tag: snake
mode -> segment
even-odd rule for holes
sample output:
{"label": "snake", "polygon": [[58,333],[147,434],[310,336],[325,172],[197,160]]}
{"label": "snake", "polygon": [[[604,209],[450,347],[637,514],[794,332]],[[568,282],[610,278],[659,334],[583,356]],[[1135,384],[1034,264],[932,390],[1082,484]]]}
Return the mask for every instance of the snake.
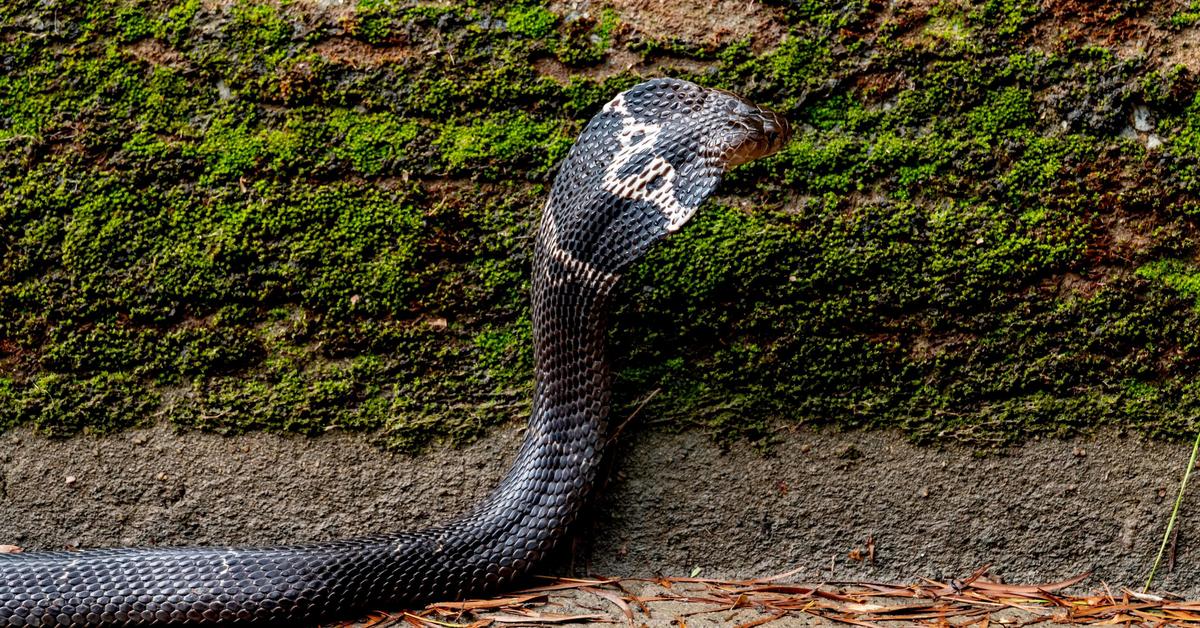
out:
{"label": "snake", "polygon": [[593,493],[607,439],[612,380],[605,347],[610,296],[623,273],[655,244],[686,224],[731,167],[780,151],[792,133],[784,117],[728,92],[669,77],[644,81],[615,96],[587,123],[557,171],[534,238],[531,297],[534,367],[532,408],[522,444],[508,472],[489,495],[457,519],[429,529],[289,546],[91,549],[0,554],[0,627],[51,626],[89,627],[183,625],[306,625],[375,608],[400,607],[493,594],[519,583],[559,545]]}

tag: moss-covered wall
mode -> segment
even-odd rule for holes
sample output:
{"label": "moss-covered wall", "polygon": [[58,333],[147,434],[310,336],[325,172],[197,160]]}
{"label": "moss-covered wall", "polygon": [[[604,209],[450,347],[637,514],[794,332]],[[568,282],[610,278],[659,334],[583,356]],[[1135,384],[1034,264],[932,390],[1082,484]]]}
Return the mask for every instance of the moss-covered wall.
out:
{"label": "moss-covered wall", "polygon": [[791,3],[685,2],[666,14],[632,2],[517,3],[251,2],[116,0],[9,0],[0,9],[0,430],[24,423],[58,435],[160,420],[217,431],[375,429],[394,447],[473,438],[490,425],[523,418],[531,387],[527,282],[532,228],[556,164],[588,117],[613,94],[649,75],[673,75],[732,90],[787,112],[799,130],[785,153],[735,172],[695,222],[637,266],[622,288],[612,336],[621,414],[651,394],[643,421],[700,428],[720,437],[764,438],[780,426],[804,422],[899,427],[923,441],[961,440],[985,446],[1106,424],[1172,437],[1193,429],[1200,410],[1200,107],[1196,79],[1200,59],[1200,2],[1007,0],[886,2],[806,0]]}

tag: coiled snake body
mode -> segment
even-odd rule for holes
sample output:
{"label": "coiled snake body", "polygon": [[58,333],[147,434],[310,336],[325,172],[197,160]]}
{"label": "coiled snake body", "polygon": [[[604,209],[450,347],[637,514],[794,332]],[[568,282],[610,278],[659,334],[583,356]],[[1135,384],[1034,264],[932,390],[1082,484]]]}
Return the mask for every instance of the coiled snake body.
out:
{"label": "coiled snake body", "polygon": [[402,606],[435,599],[455,599],[497,591],[525,575],[551,551],[578,514],[592,488],[605,439],[610,393],[604,347],[607,300],[623,269],[690,218],[729,167],[777,151],[790,135],[785,120],[729,94],[673,79],[655,79],[620,94],[590,121],[562,164],[542,216],[535,245],[532,297],[536,386],[527,434],[512,468],[497,488],[469,513],[439,528],[307,545],[261,548],[158,548],[0,554],[0,626],[98,626],[200,624],[301,624],[370,607]]}

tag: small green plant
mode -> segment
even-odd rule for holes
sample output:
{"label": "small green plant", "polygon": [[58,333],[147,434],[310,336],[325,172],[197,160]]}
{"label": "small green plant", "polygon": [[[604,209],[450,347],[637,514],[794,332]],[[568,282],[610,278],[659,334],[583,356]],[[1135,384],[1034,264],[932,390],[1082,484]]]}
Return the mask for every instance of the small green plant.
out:
{"label": "small green plant", "polygon": [[1140,266],[1136,272],[1139,277],[1151,280],[1171,288],[1181,296],[1192,300],[1196,309],[1200,312],[1200,268],[1180,260],[1160,260]]}
{"label": "small green plant", "polygon": [[1013,35],[1033,17],[1041,12],[1041,2],[1037,0],[987,0],[975,16],[984,24],[994,27],[999,34],[1006,35]]}
{"label": "small green plant", "polygon": [[1159,550],[1147,577],[1143,592],[1149,592],[1158,568],[1169,544],[1184,497],[1189,479],[1197,461],[1197,457],[1200,452],[1200,432],[1198,432],[1184,473],[1177,494]]}
{"label": "small green plant", "polygon": [[1181,29],[1193,26],[1200,21],[1200,1],[1192,0],[1185,9],[1176,12],[1168,18],[1167,25],[1176,29]]}
{"label": "small green plant", "polygon": [[452,122],[443,127],[441,135],[434,144],[442,150],[443,158],[450,172],[459,172],[467,168],[478,168],[484,173],[494,176],[499,173],[499,164],[526,164],[536,172],[543,172],[559,161],[571,144],[571,138],[566,135],[560,125],[553,121],[540,121],[524,113],[489,116],[466,124]]}
{"label": "small green plant", "polygon": [[518,6],[511,7],[504,11],[503,15],[509,30],[514,33],[532,39],[541,39],[552,33],[559,19],[557,14],[541,6],[536,5],[528,6]]}
{"label": "small green plant", "polygon": [[567,23],[566,33],[555,50],[556,57],[566,64],[579,66],[597,63],[602,59],[612,45],[612,38],[620,23],[619,17],[613,9],[606,8],[601,10],[599,17],[594,21],[584,18]]}

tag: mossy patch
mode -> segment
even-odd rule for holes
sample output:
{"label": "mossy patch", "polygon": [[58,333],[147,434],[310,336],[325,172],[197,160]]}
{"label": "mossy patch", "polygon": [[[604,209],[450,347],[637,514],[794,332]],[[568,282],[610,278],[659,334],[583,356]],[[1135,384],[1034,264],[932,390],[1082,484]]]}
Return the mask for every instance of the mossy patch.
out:
{"label": "mossy patch", "polygon": [[565,155],[574,139],[563,133],[562,125],[553,121],[537,121],[525,114],[491,116],[468,124],[449,122],[434,145],[440,150],[450,173],[460,173],[467,170],[481,173],[492,179],[501,173],[488,165],[494,162],[524,164],[529,166],[528,176],[543,175]]}
{"label": "mossy patch", "polygon": [[533,39],[541,39],[552,33],[555,26],[559,19],[558,15],[544,7],[537,5],[529,6],[513,6],[502,12],[508,28],[513,33]]}
{"label": "mossy patch", "polygon": [[1162,284],[1172,289],[1183,298],[1192,300],[1196,309],[1200,311],[1200,268],[1179,260],[1160,260],[1142,266],[1137,269],[1137,275]]}
{"label": "mossy patch", "polygon": [[[0,259],[0,324],[0,430],[24,423],[54,434],[112,430],[154,420],[226,432],[259,429],[317,433],[333,428],[374,431],[390,446],[415,449],[437,439],[460,443],[528,412],[532,366],[527,292],[532,233],[555,168],[588,117],[615,93],[662,69],[781,108],[795,124],[795,140],[781,155],[735,170],[692,224],[632,269],[619,291],[612,332],[618,414],[659,390],[641,415],[656,424],[703,429],[717,437],[767,439],[779,424],[897,427],[918,440],[996,446],[1108,424],[1170,438],[1192,430],[1200,401],[1200,295],[1194,263],[1200,214],[1200,102],[1191,71],[1149,55],[1132,59],[1097,35],[1042,42],[1036,33],[1056,32],[1055,15],[1029,0],[992,0],[883,9],[879,3],[808,1],[778,7],[786,37],[765,51],[744,40],[721,45],[645,37],[604,8],[565,15],[538,1],[435,6],[368,0],[328,13],[307,3],[91,0],[62,6],[17,1],[0,7]],[[1166,32],[1189,25],[1188,9],[1121,7],[1113,19],[1143,19]],[[566,80],[543,75],[547,63],[570,69]],[[343,45],[338,55],[320,54],[329,41]]]}

